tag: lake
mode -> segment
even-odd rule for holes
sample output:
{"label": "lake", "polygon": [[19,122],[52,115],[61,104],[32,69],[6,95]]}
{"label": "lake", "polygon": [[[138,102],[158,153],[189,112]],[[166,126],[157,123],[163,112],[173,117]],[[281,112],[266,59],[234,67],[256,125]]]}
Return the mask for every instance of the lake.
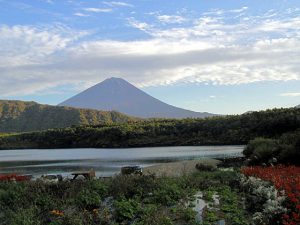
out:
{"label": "lake", "polygon": [[197,159],[201,158],[241,156],[244,146],[180,146],[176,147],[156,147],[134,148],[110,149],[49,149],[37,150],[33,149],[21,150],[0,150],[0,173],[12,173],[31,174],[35,176],[39,176],[43,174],[61,174],[68,177],[73,171],[84,170],[88,170],[92,168],[96,171],[97,176],[111,176],[114,174],[119,172],[121,167],[127,165],[138,165],[145,167],[165,162],[170,162]]}

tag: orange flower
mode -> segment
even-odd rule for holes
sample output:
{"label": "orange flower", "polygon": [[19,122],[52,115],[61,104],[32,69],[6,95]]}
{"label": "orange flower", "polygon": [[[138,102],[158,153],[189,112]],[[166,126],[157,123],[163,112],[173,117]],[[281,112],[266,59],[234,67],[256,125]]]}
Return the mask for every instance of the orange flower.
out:
{"label": "orange flower", "polygon": [[52,214],[58,216],[62,216],[65,214],[61,211],[57,210],[53,210],[49,212]]}

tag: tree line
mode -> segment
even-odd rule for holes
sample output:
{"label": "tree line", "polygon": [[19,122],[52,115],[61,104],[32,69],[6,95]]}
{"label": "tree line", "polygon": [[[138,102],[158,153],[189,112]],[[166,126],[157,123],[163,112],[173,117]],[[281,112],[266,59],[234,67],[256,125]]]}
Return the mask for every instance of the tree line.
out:
{"label": "tree line", "polygon": [[248,113],[240,115],[223,116],[201,119],[183,119],[179,120],[173,119],[156,119],[141,121],[131,121],[119,123],[104,123],[97,125],[86,125],[74,126],[66,128],[51,129],[43,131],[7,135],[0,137],[0,149],[39,148],[102,148],[164,146],[205,145],[224,145],[247,144],[249,141],[258,137],[271,138],[277,138],[286,133],[293,132],[300,128],[300,109],[294,108],[282,108],[263,111]]}

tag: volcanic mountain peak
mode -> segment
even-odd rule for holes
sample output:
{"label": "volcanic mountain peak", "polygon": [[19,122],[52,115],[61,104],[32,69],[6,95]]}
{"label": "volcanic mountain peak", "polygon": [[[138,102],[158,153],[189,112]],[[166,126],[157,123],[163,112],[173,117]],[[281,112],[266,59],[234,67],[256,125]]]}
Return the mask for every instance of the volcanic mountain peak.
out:
{"label": "volcanic mountain peak", "polygon": [[114,110],[134,116],[144,118],[171,118],[204,117],[213,116],[213,114],[195,112],[179,108],[165,103],[149,95],[128,82],[121,78],[112,77],[86,90],[63,102],[59,105],[81,108],[85,108],[101,110]]}

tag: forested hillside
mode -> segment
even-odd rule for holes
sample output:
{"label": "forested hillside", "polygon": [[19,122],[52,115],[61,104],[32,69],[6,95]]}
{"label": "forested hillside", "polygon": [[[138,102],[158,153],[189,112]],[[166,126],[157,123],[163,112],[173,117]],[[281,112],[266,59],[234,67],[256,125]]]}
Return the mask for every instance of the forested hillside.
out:
{"label": "forested hillside", "polygon": [[0,133],[11,132],[17,132],[38,131],[53,128],[61,128],[84,124],[89,125],[93,125],[105,122],[107,123],[114,122],[127,122],[135,119],[121,113],[113,111],[112,112],[83,109],[59,106],[42,105],[34,102],[12,101],[0,100]]}
{"label": "forested hillside", "polygon": [[293,132],[300,128],[300,109],[294,108],[288,109],[276,109],[233,116],[217,117],[202,119],[164,120],[141,121],[124,123],[105,124],[94,126],[81,126],[62,129],[54,129],[45,131],[19,134],[0,137],[0,149],[27,148],[62,148],[95,147],[130,147],[153,146],[192,145],[213,145],[246,144],[251,140],[257,137],[275,138],[280,136],[285,133]]}

